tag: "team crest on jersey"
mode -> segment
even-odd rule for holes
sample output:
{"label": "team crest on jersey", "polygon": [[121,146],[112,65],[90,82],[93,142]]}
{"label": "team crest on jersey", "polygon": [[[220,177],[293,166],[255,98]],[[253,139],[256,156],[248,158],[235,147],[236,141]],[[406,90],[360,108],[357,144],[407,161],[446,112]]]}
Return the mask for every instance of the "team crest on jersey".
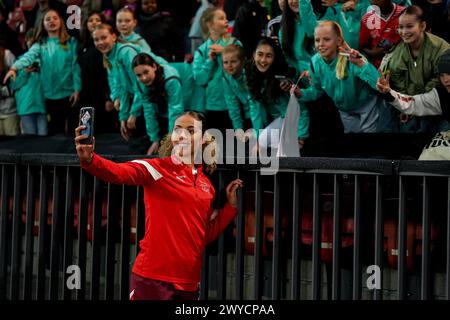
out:
{"label": "team crest on jersey", "polygon": [[203,191],[207,193],[211,192],[210,191],[210,186],[206,183],[202,181],[199,184],[199,186],[202,190]]}

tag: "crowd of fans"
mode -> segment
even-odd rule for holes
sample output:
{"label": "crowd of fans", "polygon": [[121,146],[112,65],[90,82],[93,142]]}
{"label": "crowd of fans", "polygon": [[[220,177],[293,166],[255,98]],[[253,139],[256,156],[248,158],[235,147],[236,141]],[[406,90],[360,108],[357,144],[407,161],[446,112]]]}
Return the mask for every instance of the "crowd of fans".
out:
{"label": "crowd of fans", "polygon": [[[313,140],[341,133],[435,133],[450,129],[449,103],[450,81],[450,2],[446,0],[328,0],[182,0],[112,0],[108,1],[70,0],[29,0],[15,1],[1,0],[0,5],[0,73],[1,79],[0,136],[74,134],[80,107],[91,106],[96,110],[95,133],[120,133],[129,144],[131,152],[139,154],[155,154],[164,136],[172,130],[174,120],[187,109],[205,113],[208,128],[225,129],[256,129],[260,148],[273,147],[263,129],[281,129],[291,93],[295,95],[300,105],[300,117],[297,128],[299,148],[304,148]],[[74,28],[67,22],[73,19],[67,9],[71,4],[81,8],[81,29]],[[245,136],[238,133],[237,138],[245,140]]]}

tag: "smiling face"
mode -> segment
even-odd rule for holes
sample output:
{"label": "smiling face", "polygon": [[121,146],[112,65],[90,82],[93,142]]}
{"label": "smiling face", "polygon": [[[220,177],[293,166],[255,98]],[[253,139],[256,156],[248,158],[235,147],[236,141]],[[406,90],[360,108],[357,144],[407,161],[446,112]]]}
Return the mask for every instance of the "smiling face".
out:
{"label": "smiling face", "polygon": [[222,56],[223,67],[224,71],[233,76],[240,74],[243,68],[243,61],[239,59],[238,54],[237,52],[230,52],[226,53],[223,53]]}
{"label": "smiling face", "polygon": [[423,39],[426,26],[425,22],[418,20],[415,15],[408,14],[402,14],[399,18],[398,32],[403,41],[407,44],[412,45],[420,43]]}
{"label": "smiling face", "polygon": [[201,151],[201,147],[203,138],[201,126],[201,122],[196,120],[195,118],[188,114],[184,114],[176,119],[171,137],[172,144],[175,150],[176,150],[176,154],[182,157],[194,156],[195,149]]}
{"label": "smiling face", "polygon": [[95,46],[101,53],[106,54],[110,52],[114,46],[116,42],[117,37],[116,35],[111,33],[108,29],[104,28],[100,29],[96,29],[92,34],[93,41]]}
{"label": "smiling face", "polygon": [[116,26],[118,31],[124,36],[129,36],[134,30],[137,24],[137,22],[132,13],[126,11],[122,11],[117,14],[116,21]]}
{"label": "smiling face", "polygon": [[154,81],[156,74],[157,66],[155,65],[152,66],[148,65],[138,65],[133,69],[135,74],[139,81],[145,85],[146,86],[150,86]]}
{"label": "smiling face", "polygon": [[222,35],[226,34],[228,27],[228,21],[225,12],[222,10],[217,10],[214,12],[214,16],[210,22],[208,22],[208,27],[210,31],[210,33],[213,33],[217,35]]}
{"label": "smiling face", "polygon": [[262,44],[257,47],[254,54],[254,59],[256,68],[262,73],[268,72],[267,71],[272,65],[274,61],[275,57],[274,49],[269,45],[267,44]]}
{"label": "smiling face", "polygon": [[287,0],[288,5],[291,10],[295,13],[299,13],[299,1],[297,0]]}
{"label": "smiling face", "polygon": [[90,33],[92,33],[96,27],[100,25],[102,22],[101,18],[99,14],[91,14],[93,15],[89,16],[87,23],[87,28]]}
{"label": "smiling face", "polygon": [[337,36],[333,29],[332,29],[331,25],[323,25],[325,26],[320,26],[315,29],[315,33],[314,37],[315,45],[316,50],[325,61],[330,62],[337,56],[338,52],[338,47],[343,44],[343,39]]}
{"label": "smiling face", "polygon": [[43,25],[45,30],[49,33],[55,33],[60,31],[61,27],[61,23],[62,23],[60,18],[56,11],[51,10],[46,13],[43,20]]}

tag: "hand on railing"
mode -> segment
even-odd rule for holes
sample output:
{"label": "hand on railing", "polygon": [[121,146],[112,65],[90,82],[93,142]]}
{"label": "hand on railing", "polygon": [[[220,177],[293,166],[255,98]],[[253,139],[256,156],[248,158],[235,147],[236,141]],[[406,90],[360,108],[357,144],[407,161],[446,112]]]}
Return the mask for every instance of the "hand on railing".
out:
{"label": "hand on railing", "polygon": [[80,161],[81,162],[85,162],[90,163],[92,160],[94,149],[95,143],[95,139],[93,136],[92,140],[92,144],[83,144],[80,142],[84,139],[90,138],[88,137],[90,136],[83,134],[83,135],[79,132],[87,127],[83,125],[78,127],[75,130],[75,145],[78,157],[79,157]]}

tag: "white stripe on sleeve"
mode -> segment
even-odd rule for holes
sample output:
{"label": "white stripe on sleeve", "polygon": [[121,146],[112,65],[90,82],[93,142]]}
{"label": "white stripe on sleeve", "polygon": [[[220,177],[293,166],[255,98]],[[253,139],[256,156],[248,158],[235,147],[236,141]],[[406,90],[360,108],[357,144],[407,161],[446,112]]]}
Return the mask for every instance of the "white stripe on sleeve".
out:
{"label": "white stripe on sleeve", "polygon": [[148,171],[155,181],[156,181],[161,178],[162,178],[162,176],[152,165],[145,161],[141,160],[133,160],[132,162],[141,164],[145,166]]}

